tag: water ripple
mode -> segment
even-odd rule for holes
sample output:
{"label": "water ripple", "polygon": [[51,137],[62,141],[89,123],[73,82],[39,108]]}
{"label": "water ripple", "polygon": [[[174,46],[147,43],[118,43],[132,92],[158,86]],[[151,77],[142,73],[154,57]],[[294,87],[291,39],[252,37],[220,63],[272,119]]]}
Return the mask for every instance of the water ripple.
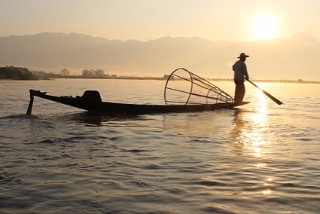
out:
{"label": "water ripple", "polygon": [[[59,94],[69,93],[82,94],[83,90],[95,86],[106,100],[119,99],[124,101],[136,98],[149,104],[154,101],[145,88],[151,89],[162,96],[162,81],[152,82],[152,88],[148,82],[114,80],[64,80],[60,79],[50,82],[25,82],[21,85],[10,82],[1,84],[2,91],[9,91],[16,97],[7,100],[1,97],[0,136],[0,213],[205,213],[318,213],[320,201],[319,164],[320,147],[318,141],[320,132],[318,126],[319,115],[317,110],[319,105],[319,95],[310,96],[320,87],[316,84],[312,90],[308,85],[268,84],[286,104],[278,107],[264,96],[260,96],[253,87],[248,89],[246,97],[252,103],[236,109],[197,113],[134,116],[103,116],[95,115],[38,99],[34,104],[34,116],[24,115],[28,102],[28,88],[36,87]],[[224,83],[233,90],[233,83]],[[131,92],[129,96],[123,92]]]}

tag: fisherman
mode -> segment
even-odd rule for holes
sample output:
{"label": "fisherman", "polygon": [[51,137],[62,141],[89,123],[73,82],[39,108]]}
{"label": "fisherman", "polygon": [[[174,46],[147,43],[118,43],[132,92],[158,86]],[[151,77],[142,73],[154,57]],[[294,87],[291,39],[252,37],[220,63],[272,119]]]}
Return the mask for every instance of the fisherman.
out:
{"label": "fisherman", "polygon": [[250,57],[244,53],[241,53],[239,57],[238,56],[239,60],[235,62],[236,63],[232,66],[234,73],[234,81],[236,86],[235,89],[235,94],[234,99],[236,104],[241,104],[243,100],[245,94],[245,90],[244,79],[249,80],[249,76],[247,71],[247,67],[245,63],[247,57]]}

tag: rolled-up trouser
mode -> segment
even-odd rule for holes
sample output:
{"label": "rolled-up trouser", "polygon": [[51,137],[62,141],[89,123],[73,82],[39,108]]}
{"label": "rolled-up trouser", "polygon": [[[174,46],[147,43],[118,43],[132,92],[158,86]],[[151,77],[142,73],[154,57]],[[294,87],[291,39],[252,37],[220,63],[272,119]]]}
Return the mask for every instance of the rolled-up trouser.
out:
{"label": "rolled-up trouser", "polygon": [[234,97],[235,103],[239,104],[242,103],[245,93],[245,89],[244,80],[240,80],[234,79],[235,85],[236,85],[235,90],[235,95]]}

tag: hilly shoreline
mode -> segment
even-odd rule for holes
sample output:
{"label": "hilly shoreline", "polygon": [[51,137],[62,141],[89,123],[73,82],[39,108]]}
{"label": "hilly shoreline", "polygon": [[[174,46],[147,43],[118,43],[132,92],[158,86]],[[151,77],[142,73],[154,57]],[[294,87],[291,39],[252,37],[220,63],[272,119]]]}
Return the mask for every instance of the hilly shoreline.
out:
{"label": "hilly shoreline", "polygon": [[309,35],[297,35],[291,38],[285,38],[269,41],[212,41],[195,37],[191,38],[175,37],[165,37],[144,42],[133,40],[123,41],[100,38],[79,34],[49,33],[42,33],[34,35],[0,37],[0,67],[9,66],[26,67],[32,70],[44,71],[58,74],[63,69],[69,70],[72,75],[80,75],[83,69],[101,69],[108,73],[120,76],[162,76],[169,73],[179,67],[184,67],[193,72],[210,78],[225,79],[233,78],[231,67],[240,52],[247,52],[250,56],[247,62],[249,72],[254,79],[287,80],[320,81],[318,73],[320,66],[318,62],[318,55],[320,55],[320,42]]}

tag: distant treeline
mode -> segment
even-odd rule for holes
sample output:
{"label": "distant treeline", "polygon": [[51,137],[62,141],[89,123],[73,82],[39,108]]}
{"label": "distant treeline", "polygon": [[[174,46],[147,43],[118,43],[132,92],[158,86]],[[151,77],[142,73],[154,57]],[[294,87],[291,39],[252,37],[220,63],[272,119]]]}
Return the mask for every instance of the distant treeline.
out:
{"label": "distant treeline", "polygon": [[5,79],[22,80],[33,80],[37,79],[33,74],[33,73],[26,68],[10,66],[6,66],[8,67],[0,67],[0,79]]}
{"label": "distant treeline", "polygon": [[[104,70],[98,69],[86,69],[82,70],[82,75],[70,75],[70,71],[66,69],[62,69],[59,74],[41,71],[31,71],[27,68],[11,66],[7,66],[5,67],[0,67],[0,79],[23,80],[48,80],[56,78],[60,78],[91,79],[123,79],[146,80],[167,80],[169,76],[165,75],[162,77],[150,77],[128,76],[122,76],[106,74]],[[271,82],[292,83],[305,83],[320,84],[320,81],[305,81],[301,79],[296,80],[254,80],[260,82]],[[207,78],[207,80],[214,81],[234,81],[231,79],[223,79]]]}
{"label": "distant treeline", "polygon": [[9,66],[5,66],[7,67],[0,67],[0,79],[22,80],[40,80],[49,79],[57,77],[60,77],[60,75],[49,73],[48,73],[41,71],[30,71],[29,69],[21,67]]}
{"label": "distant treeline", "polygon": [[117,78],[117,75],[113,75],[105,74],[105,71],[104,71],[100,69],[86,69],[82,70],[82,74],[80,75],[70,75],[70,71],[66,69],[62,69],[59,74],[45,72],[43,71],[30,71],[28,68],[12,66],[7,66],[5,67],[0,67],[0,79],[22,80],[46,80],[56,78]]}

